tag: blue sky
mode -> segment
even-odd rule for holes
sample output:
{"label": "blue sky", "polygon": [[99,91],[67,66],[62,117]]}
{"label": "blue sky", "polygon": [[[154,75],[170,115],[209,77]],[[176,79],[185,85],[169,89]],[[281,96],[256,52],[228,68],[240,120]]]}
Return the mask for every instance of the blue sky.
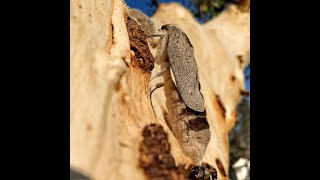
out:
{"label": "blue sky", "polygon": [[[152,16],[156,9],[156,8],[153,4],[152,6],[151,0],[126,0],[127,5],[132,8],[136,8],[140,10],[146,14],[146,15],[151,16]],[[195,10],[195,6],[188,0],[158,0],[158,2],[159,4],[164,3],[173,2],[177,2],[181,4],[191,10]]]}
{"label": "blue sky", "polygon": [[[146,15],[151,16],[153,15],[156,10],[156,8],[153,4],[152,6],[151,0],[127,0],[125,1],[129,7],[138,9],[145,13]],[[158,0],[158,3],[177,2],[181,4],[187,8],[191,10],[194,10],[195,8],[190,2],[190,0]],[[250,65],[248,65],[244,72],[246,79],[245,84],[246,90],[250,91]],[[198,18],[199,23],[203,23]],[[249,97],[249,103],[250,101],[250,95]]]}
{"label": "blue sky", "polygon": [[[244,74],[246,79],[245,82],[245,86],[246,90],[250,92],[250,63],[245,69]],[[249,103],[250,106],[250,96],[248,97]]]}

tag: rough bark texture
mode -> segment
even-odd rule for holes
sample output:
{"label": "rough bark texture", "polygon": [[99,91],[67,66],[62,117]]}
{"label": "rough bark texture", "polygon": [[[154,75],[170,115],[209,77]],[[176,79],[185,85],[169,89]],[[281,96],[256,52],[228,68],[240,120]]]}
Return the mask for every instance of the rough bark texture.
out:
{"label": "rough bark texture", "polygon": [[[145,33],[127,16],[127,8],[121,0],[99,0],[95,1],[81,0],[71,0],[70,27],[71,42],[70,47],[71,58],[70,65],[70,166],[81,171],[97,180],[112,179],[142,179],[154,177],[172,179],[184,179],[190,171],[189,166],[192,161],[183,152],[166,121],[168,111],[166,107],[166,96],[163,88],[157,89],[152,96],[155,113],[153,112],[149,96],[149,83],[150,75],[159,71],[158,65],[154,63],[155,49],[148,49]],[[152,18],[158,28],[167,23],[177,24],[188,36],[195,49],[195,56],[198,64],[201,87],[201,91],[205,100],[206,114],[211,133],[211,139],[202,160],[217,170],[218,179],[228,179],[229,156],[228,133],[236,121],[236,107],[239,102],[244,85],[243,70],[250,60],[250,30],[250,21],[249,12],[241,10],[236,6],[231,6],[216,18],[203,25],[197,23],[190,12],[176,3],[161,4]],[[157,143],[156,147],[145,145],[146,132],[151,123],[155,123],[159,130],[161,138],[147,141]],[[145,169],[144,163],[155,165],[153,169]],[[151,87],[161,81],[161,77],[151,82]]]}

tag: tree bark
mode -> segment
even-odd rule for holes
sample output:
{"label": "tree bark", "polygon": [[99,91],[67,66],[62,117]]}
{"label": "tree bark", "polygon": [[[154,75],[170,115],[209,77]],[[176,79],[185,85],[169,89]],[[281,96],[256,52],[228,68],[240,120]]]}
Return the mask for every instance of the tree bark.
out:
{"label": "tree bark", "polygon": [[[150,173],[141,162],[150,162],[146,155],[149,146],[143,143],[148,137],[142,133],[160,134],[162,138],[150,140],[159,143],[157,152],[165,157],[168,161],[162,161],[167,169],[161,173],[166,174],[173,179],[184,179],[189,172],[185,168],[193,162],[181,149],[180,145],[168,126],[165,115],[168,111],[166,104],[166,98],[163,87],[158,89],[152,94],[152,106],[149,94],[149,85],[150,75],[159,72],[159,67],[153,63],[156,50],[145,45],[146,39],[145,33],[129,23],[127,9],[122,0],[99,0],[95,1],[79,0],[71,0],[70,27],[70,124],[70,167],[83,171],[95,180],[114,179],[150,179]],[[188,10],[176,3],[160,4],[158,10],[152,18],[158,29],[164,24],[177,24],[188,36],[194,47],[195,56],[198,66],[202,93],[205,100],[206,114],[210,128],[211,138],[202,160],[217,169],[218,179],[228,179],[229,155],[228,133],[236,123],[236,109],[241,97],[241,92],[245,89],[243,71],[250,59],[250,21],[249,12],[240,11],[238,7],[234,5],[230,6],[216,18],[202,25],[197,22]],[[150,87],[154,87],[162,78],[158,78],[150,82]],[[129,33],[138,39],[133,40]],[[176,166],[172,167],[172,159]],[[152,122],[156,126],[149,126]],[[161,146],[166,143],[166,147]]]}

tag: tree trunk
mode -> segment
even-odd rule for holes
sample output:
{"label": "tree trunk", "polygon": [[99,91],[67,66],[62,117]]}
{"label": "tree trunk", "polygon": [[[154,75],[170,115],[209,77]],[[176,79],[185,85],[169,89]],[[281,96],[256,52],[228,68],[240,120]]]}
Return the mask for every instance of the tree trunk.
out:
{"label": "tree trunk", "polygon": [[[187,168],[193,162],[191,157],[185,154],[176,138],[168,125],[166,100],[166,96],[163,88],[156,89],[152,95],[152,106],[149,94],[149,85],[150,75],[159,72],[159,67],[153,63],[156,55],[156,49],[146,46],[146,36],[128,15],[127,9],[122,0],[107,0],[87,1],[71,0],[70,27],[70,51],[71,55],[70,66],[70,166],[87,174],[94,179],[98,180],[111,179],[150,179],[155,176],[170,179],[185,179],[190,172]],[[234,125],[236,120],[236,109],[245,88],[243,71],[250,59],[250,21],[249,12],[240,11],[237,6],[231,5],[216,18],[203,25],[199,25],[188,10],[176,3],[161,4],[152,19],[158,29],[164,24],[177,24],[188,36],[194,48],[195,56],[198,66],[202,93],[205,100],[206,116],[210,128],[211,138],[202,160],[217,169],[218,179],[228,179],[229,157],[228,133]],[[150,82],[150,88],[162,79],[160,77]],[[151,157],[160,158],[162,164],[153,161]],[[148,146],[148,142],[160,143],[155,146]],[[153,123],[157,125],[150,126]]]}

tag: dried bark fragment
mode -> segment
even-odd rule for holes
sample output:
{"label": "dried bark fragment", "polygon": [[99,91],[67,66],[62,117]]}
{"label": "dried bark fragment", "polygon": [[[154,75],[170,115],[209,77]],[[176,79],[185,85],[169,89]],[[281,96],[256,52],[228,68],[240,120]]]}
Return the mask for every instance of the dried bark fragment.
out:
{"label": "dried bark fragment", "polygon": [[141,68],[147,72],[151,72],[154,67],[154,58],[149,49],[147,41],[145,32],[142,29],[129,15],[126,23],[129,37],[130,45],[130,49],[134,52],[134,56],[132,56],[131,62],[133,67],[136,67]]}
{"label": "dried bark fragment", "polygon": [[188,175],[190,174],[190,170],[184,168],[184,165],[180,165],[176,166],[175,161],[170,152],[171,147],[168,141],[166,132],[163,129],[161,125],[152,124],[146,126],[143,130],[142,134],[143,136],[143,140],[140,144],[139,149],[140,152],[139,165],[144,171],[148,179],[158,179],[179,180],[183,180],[187,179]]}
{"label": "dried bark fragment", "polygon": [[202,166],[193,166],[193,165],[188,168],[192,171],[189,177],[189,179],[194,180],[213,180],[217,179],[217,172],[215,168],[209,164],[203,161]]}

